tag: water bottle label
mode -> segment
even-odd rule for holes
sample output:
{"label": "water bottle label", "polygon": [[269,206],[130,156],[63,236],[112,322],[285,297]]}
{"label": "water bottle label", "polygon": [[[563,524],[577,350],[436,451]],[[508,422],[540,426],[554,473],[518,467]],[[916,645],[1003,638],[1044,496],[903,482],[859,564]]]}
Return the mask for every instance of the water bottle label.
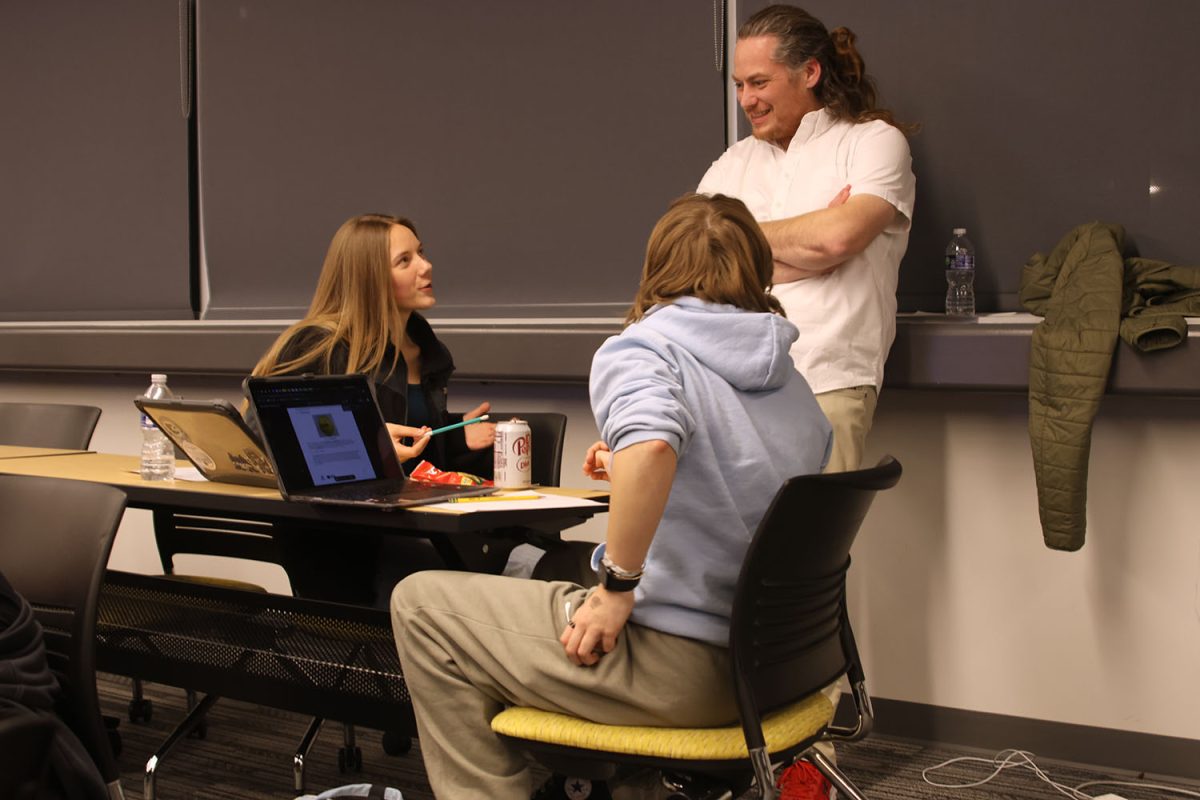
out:
{"label": "water bottle label", "polygon": [[975,266],[974,256],[967,253],[958,253],[951,255],[947,255],[945,261],[946,269],[963,270],[973,270]]}

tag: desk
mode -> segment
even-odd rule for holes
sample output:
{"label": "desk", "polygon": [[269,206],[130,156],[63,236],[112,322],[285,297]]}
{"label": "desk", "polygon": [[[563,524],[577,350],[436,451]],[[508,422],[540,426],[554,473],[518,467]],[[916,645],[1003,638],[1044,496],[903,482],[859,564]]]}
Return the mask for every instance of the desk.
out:
{"label": "desk", "polygon": [[41,448],[35,447],[7,445],[0,445],[0,459],[9,459],[78,454],[82,454],[88,451],[62,449]]}
{"label": "desk", "polygon": [[[316,523],[379,531],[467,534],[497,528],[525,526],[542,531],[563,531],[607,510],[607,492],[548,488],[538,490],[599,501],[594,507],[508,510],[501,507],[481,512],[472,504],[470,514],[416,508],[393,511],[318,506],[284,501],[276,489],[222,483],[185,481],[149,482],[140,479],[138,457],[111,454],[5,447],[0,450],[0,474],[27,475],[93,481],[125,490],[130,507],[154,509],[159,508],[198,513],[222,513],[260,519]],[[4,457],[3,450],[27,450],[25,457]]]}
{"label": "desk", "polygon": [[[101,591],[96,651],[98,669],[209,693],[151,762],[156,764],[181,734],[196,725],[218,695],[410,735],[416,730],[386,611],[174,581],[169,578],[110,572]],[[283,500],[278,490],[229,484],[185,481],[147,482],[139,478],[137,457],[20,448],[31,452],[22,457],[0,457],[0,473],[101,482],[124,490],[132,507],[279,521],[314,522],[348,532],[358,530],[442,538],[463,555],[460,569],[492,564],[505,548],[487,548],[489,537],[513,537],[518,529],[552,536],[607,509],[605,493],[562,489],[540,490],[602,501],[588,507],[509,510],[504,502],[480,511],[481,504],[467,504],[463,512],[419,508],[397,511],[312,506]],[[483,556],[469,557],[471,548],[483,541]],[[297,791],[303,787],[302,766],[297,766]],[[153,770],[148,765],[147,784],[153,786]]]}

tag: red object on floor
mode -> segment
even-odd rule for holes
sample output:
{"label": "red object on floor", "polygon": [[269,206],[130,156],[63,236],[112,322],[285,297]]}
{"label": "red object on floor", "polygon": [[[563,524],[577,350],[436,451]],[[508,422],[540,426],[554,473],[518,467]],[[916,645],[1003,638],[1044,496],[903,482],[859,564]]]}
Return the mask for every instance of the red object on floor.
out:
{"label": "red object on floor", "polygon": [[797,761],[785,769],[781,774],[777,782],[777,787],[780,791],[779,800],[828,800],[832,784],[812,764],[806,761]]}

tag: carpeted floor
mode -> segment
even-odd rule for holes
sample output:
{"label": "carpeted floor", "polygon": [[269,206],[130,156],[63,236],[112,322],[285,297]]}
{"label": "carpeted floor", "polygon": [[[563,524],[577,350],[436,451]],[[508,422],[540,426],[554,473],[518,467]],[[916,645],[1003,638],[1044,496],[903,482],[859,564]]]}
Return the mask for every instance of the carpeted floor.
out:
{"label": "carpeted floor", "polygon": [[[270,800],[293,797],[292,756],[308,724],[307,717],[234,701],[219,701],[210,713],[206,739],[184,738],[158,767],[157,796],[161,800]],[[923,782],[921,771],[948,759],[964,755],[991,758],[991,754],[876,736],[838,749],[840,766],[871,800],[1049,800],[1065,796],[1027,769],[1008,769],[983,786],[972,788],[937,788]],[[344,733],[340,724],[326,723],[308,758],[306,791],[313,793],[348,783],[371,782],[399,788],[407,800],[433,800],[416,745],[405,756],[388,756],[383,752],[379,732],[359,729],[356,733],[363,761],[362,773],[340,773],[337,764]],[[150,722],[131,723],[127,716],[131,687],[129,679],[102,674],[99,682],[103,713],[119,717],[122,752],[120,759],[123,787],[127,800],[143,800],[143,772],[145,763],[183,716],[185,702],[182,690],[155,685],[146,686],[146,696],[153,701],[153,716]],[[1072,787],[1087,781],[1106,779],[1133,780],[1131,776],[1040,759],[1037,764],[1059,783]],[[983,780],[993,769],[987,764],[957,764],[938,772],[934,779],[946,783],[965,783]],[[1107,785],[1083,788],[1089,797],[1114,792],[1130,800],[1150,800],[1185,797],[1157,790]]]}

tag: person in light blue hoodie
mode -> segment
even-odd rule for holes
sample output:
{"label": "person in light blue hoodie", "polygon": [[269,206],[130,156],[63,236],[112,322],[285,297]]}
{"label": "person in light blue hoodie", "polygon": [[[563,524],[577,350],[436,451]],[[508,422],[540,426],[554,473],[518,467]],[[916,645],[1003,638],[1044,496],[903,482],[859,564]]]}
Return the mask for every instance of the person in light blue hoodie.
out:
{"label": "person in light blue hoodie", "polygon": [[688,195],[676,201],[652,231],[639,289],[623,332],[605,342],[594,356],[589,389],[601,439],[586,452],[584,474],[612,482],[606,539],[592,557],[600,578],[597,586],[446,572],[421,572],[402,580],[392,595],[392,624],[413,705],[429,780],[437,797],[529,798],[531,778],[523,755],[491,733],[488,721],[509,704],[538,707],[609,724],[703,727],[727,724],[736,719],[727,646],[733,591],[749,541],[779,486],[792,475],[820,473],[830,454],[831,428],[803,377],[795,370],[788,351],[797,334],[770,293],[772,251],[743,203],[724,196]]}

